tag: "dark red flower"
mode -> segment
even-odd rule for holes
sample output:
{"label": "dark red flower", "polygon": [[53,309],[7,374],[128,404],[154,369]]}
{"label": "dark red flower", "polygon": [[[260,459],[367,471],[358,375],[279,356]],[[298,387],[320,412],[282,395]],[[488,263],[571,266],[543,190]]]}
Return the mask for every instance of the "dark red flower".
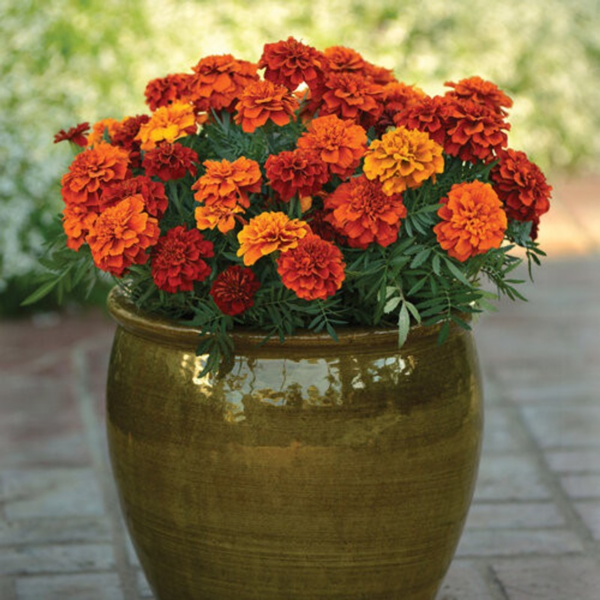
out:
{"label": "dark red flower", "polygon": [[288,201],[298,193],[300,197],[313,195],[319,191],[329,178],[329,174],[327,164],[321,160],[317,153],[301,149],[297,149],[293,151],[284,151],[277,155],[272,155],[267,159],[265,166],[270,185],[280,196],[283,201]]}
{"label": "dark red flower", "polygon": [[177,226],[159,238],[157,243],[152,252],[151,266],[153,278],[158,288],[167,292],[173,293],[193,290],[194,282],[204,280],[210,275],[211,269],[204,259],[214,257],[213,243],[205,239],[198,229],[186,230],[185,226]]}
{"label": "dark red flower", "polygon": [[451,109],[449,99],[441,96],[424,96],[420,98],[415,98],[408,103],[404,108],[399,110],[393,118],[394,123],[398,127],[404,127],[407,129],[415,129],[426,133],[437,143],[444,146],[446,139],[446,122]]}
{"label": "dark red flower", "polygon": [[191,89],[192,74],[182,74],[170,74],[164,77],[151,80],[147,85],[145,91],[146,102],[152,111],[156,111],[160,107],[167,106],[175,102],[185,102],[191,94]]}
{"label": "dark red flower", "polygon": [[146,115],[139,115],[132,117],[128,117],[115,126],[111,141],[113,145],[121,147],[129,151],[129,155],[131,168],[139,168],[141,165],[141,159],[140,142],[135,139],[141,126],[150,121],[150,116]]}
{"label": "dark red flower", "polygon": [[143,198],[146,212],[154,217],[161,218],[165,211],[168,205],[168,200],[163,183],[154,181],[147,176],[137,176],[119,182],[106,187],[102,192],[101,201],[101,209],[116,205],[121,200],[139,193]]}
{"label": "dark red flower", "polygon": [[249,268],[238,265],[234,265],[229,267],[217,276],[212,286],[210,293],[215,303],[222,312],[227,315],[234,316],[240,314],[249,308],[253,306],[255,293],[260,287],[260,283],[253,271]]}
{"label": "dark red flower", "polygon": [[58,143],[62,141],[69,141],[81,147],[86,147],[87,143],[87,133],[90,127],[89,122],[84,122],[73,127],[66,131],[61,129],[54,137],[54,143]]}
{"label": "dark red flower", "polygon": [[183,177],[189,172],[192,176],[196,176],[196,168],[195,163],[199,161],[197,153],[193,150],[178,143],[171,144],[167,142],[162,142],[155,148],[146,152],[142,164],[147,176],[157,176],[164,181],[179,179]]}

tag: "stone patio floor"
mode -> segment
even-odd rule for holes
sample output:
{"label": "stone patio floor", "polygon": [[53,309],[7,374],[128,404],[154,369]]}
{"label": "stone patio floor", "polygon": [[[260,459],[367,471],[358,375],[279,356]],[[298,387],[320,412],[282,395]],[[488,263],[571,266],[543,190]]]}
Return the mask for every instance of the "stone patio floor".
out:
{"label": "stone patio floor", "polygon": [[[502,302],[499,312],[483,317],[475,328],[486,391],[485,441],[476,494],[462,541],[437,600],[598,600],[600,596],[600,264],[600,176],[555,183],[553,210],[542,220],[541,241],[550,256],[536,273],[536,283],[525,288],[529,303]],[[122,525],[105,451],[103,399],[105,374],[114,325],[100,310],[84,313],[44,314],[33,318],[0,322],[0,599],[5,600],[138,600],[152,597]]]}

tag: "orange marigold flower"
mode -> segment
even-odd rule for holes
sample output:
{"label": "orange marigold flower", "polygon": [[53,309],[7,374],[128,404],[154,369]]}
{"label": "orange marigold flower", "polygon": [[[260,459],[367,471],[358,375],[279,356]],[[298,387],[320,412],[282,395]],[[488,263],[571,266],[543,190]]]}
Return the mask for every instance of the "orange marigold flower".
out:
{"label": "orange marigold flower", "polygon": [[141,150],[150,150],[154,148],[162,141],[166,141],[171,143],[180,138],[196,132],[197,127],[196,120],[193,108],[189,104],[179,103],[175,103],[168,106],[158,108],[152,115],[149,121],[141,125],[139,132],[135,139],[140,141]]}
{"label": "orange marigold flower", "polygon": [[168,106],[176,102],[188,102],[191,95],[192,74],[184,73],[178,73],[176,74],[170,74],[164,77],[151,80],[147,85],[145,89],[145,94],[146,102],[152,111],[156,111],[158,108]]}
{"label": "orange marigold flower", "polygon": [[258,279],[251,269],[242,267],[239,265],[234,265],[229,267],[217,276],[211,288],[210,293],[215,303],[222,312],[227,315],[234,316],[240,314],[253,306],[254,302],[254,296],[260,287],[260,283]]}
{"label": "orange marigold flower", "polygon": [[106,143],[100,143],[94,147],[86,150],[77,155],[71,164],[68,171],[61,179],[62,189],[62,196],[66,204],[75,204],[85,206],[88,210],[96,210],[99,206],[102,189],[108,185],[125,179],[129,174],[129,160],[127,151]]}
{"label": "orange marigold flower", "polygon": [[97,267],[120,278],[132,264],[145,264],[149,257],[146,251],[158,241],[160,232],[157,219],[150,216],[144,211],[144,202],[140,194],[123,200],[113,207],[108,208],[97,217],[86,239],[90,247],[94,261]]}
{"label": "orange marigold flower", "polygon": [[471,100],[457,98],[452,101],[446,123],[447,138],[443,148],[447,154],[458,157],[462,160],[475,163],[479,160],[487,163],[495,159],[497,154],[507,143],[507,135],[505,131],[510,129],[510,124],[506,123],[501,114]]}
{"label": "orange marigold flower", "polygon": [[333,46],[325,49],[324,54],[327,60],[326,68],[330,71],[353,72],[359,72],[364,70],[366,63],[361,54],[354,50],[353,49],[341,46]]}
{"label": "orange marigold flower", "polygon": [[196,169],[195,163],[198,163],[198,156],[195,151],[178,143],[170,144],[166,142],[161,142],[157,147],[146,152],[142,165],[148,177],[156,176],[165,181],[175,180],[183,177],[188,173],[195,177]]}
{"label": "orange marigold flower", "polygon": [[499,154],[499,161],[491,171],[491,178],[495,190],[503,204],[509,218],[520,221],[530,221],[537,223],[540,217],[549,210],[552,187],[548,183],[543,173],[536,164],[530,161],[524,152],[509,149]]}
{"label": "orange marigold flower", "polygon": [[277,270],[285,287],[295,292],[298,297],[308,300],[320,299],[324,300],[333,295],[340,289],[345,277],[343,255],[338,247],[314,234],[310,233],[301,239],[295,247],[280,255],[277,261]]}
{"label": "orange marigold flower", "polygon": [[140,175],[110,185],[103,189],[101,199],[101,210],[114,206],[124,199],[131,196],[139,195],[143,198],[144,204],[144,211],[154,217],[161,218],[165,212],[168,206],[168,200],[163,183],[154,181],[150,177]]}
{"label": "orange marigold flower", "polygon": [[92,127],[92,131],[88,134],[86,146],[95,146],[106,141],[105,136],[107,134],[110,142],[119,124],[118,120],[111,118],[106,118],[95,123]]}
{"label": "orange marigold flower", "polygon": [[403,203],[401,194],[385,195],[379,181],[370,181],[362,175],[342,184],[331,194],[325,198],[324,207],[329,213],[327,220],[348,239],[348,246],[365,249],[373,242],[385,247],[397,240],[402,218],[406,217],[407,211]]}
{"label": "orange marigold flower", "polygon": [[237,112],[234,118],[235,122],[241,125],[244,132],[251,133],[263,125],[269,120],[273,121],[276,125],[281,126],[288,124],[299,106],[298,100],[286,87],[272,83],[270,80],[252,82],[244,89],[235,108]]}
{"label": "orange marigold flower", "polygon": [[385,86],[394,82],[398,83],[393,73],[393,70],[381,66],[375,65],[367,61],[365,61],[363,72],[366,77],[374,83],[380,85]]}
{"label": "orange marigold flower", "polygon": [[472,77],[463,79],[456,83],[452,82],[445,82],[445,86],[455,88],[451,91],[446,92],[446,95],[471,100],[479,104],[486,106],[487,108],[504,116],[508,114],[502,107],[511,108],[513,104],[513,100],[509,97],[493,83],[483,79],[477,75]]}
{"label": "orange marigold flower", "polygon": [[202,164],[206,169],[205,174],[198,179],[192,186],[192,190],[196,191],[194,197],[199,202],[203,202],[208,205],[215,204],[224,204],[230,207],[238,204],[247,209],[251,205],[247,194],[260,192],[262,180],[259,163],[243,156],[232,162],[225,159],[218,161],[207,160]]}
{"label": "orange marigold flower", "polygon": [[442,220],[434,228],[438,241],[443,249],[451,256],[462,262],[473,256],[484,253],[493,248],[499,248],[503,240],[507,224],[507,216],[496,193],[490,184],[479,181],[475,181],[468,183],[461,183],[453,185],[447,197],[442,199],[443,206],[439,209],[438,214]]}
{"label": "orange marigold flower", "polygon": [[252,82],[258,80],[257,65],[249,62],[236,59],[230,54],[223,55],[212,55],[201,59],[193,69],[194,73],[191,83],[193,99],[197,109],[203,111],[227,109],[231,110],[233,105],[239,98],[244,88]]}
{"label": "orange marigold flower", "polygon": [[298,147],[315,152],[327,165],[330,172],[338,175],[342,178],[347,178],[356,170],[367,147],[367,138],[365,129],[351,121],[339,119],[336,115],[321,116],[311,121],[308,126],[308,131],[302,134],[297,143]]}
{"label": "orange marigold flower", "polygon": [[307,224],[297,219],[291,219],[285,214],[281,212],[264,212],[251,219],[238,234],[238,239],[240,246],[236,256],[243,256],[244,264],[249,267],[262,257],[276,251],[285,252],[297,246],[299,239],[303,238],[309,231]]}
{"label": "orange marigold flower", "polygon": [[287,40],[265,45],[258,64],[258,68],[265,68],[264,78],[278,85],[282,85],[294,91],[301,83],[306,82],[309,86],[313,85],[323,77],[323,68],[325,61],[323,54],[314,48],[298,41],[290,36]]}
{"label": "orange marigold flower", "polygon": [[216,226],[220,232],[225,234],[234,229],[236,221],[236,215],[244,212],[243,208],[235,202],[232,206],[227,204],[214,204],[197,207],[195,210],[196,225],[199,230],[214,229]]}
{"label": "orange marigold flower", "polygon": [[403,127],[385,133],[380,140],[374,140],[365,156],[363,171],[370,180],[377,179],[381,182],[384,193],[388,195],[398,194],[409,188],[417,188],[426,180],[443,171],[444,167],[443,150],[441,146],[433,141],[427,134],[416,130],[409,130]]}
{"label": "orange marigold flower", "polygon": [[382,100],[383,94],[383,87],[373,83],[363,75],[350,72],[331,72],[326,78],[323,85],[322,97],[321,115],[334,114],[344,119],[351,119],[367,129],[376,123],[383,110]]}
{"label": "orange marigold flower", "polygon": [[297,194],[301,196],[310,196],[318,192],[329,179],[329,174],[327,166],[315,152],[305,150],[300,147],[292,151],[285,151],[275,155],[270,155],[265,164],[266,173],[270,184],[284,202],[288,201]]}
{"label": "orange marigold flower", "polygon": [[437,143],[444,146],[447,138],[446,132],[448,116],[452,110],[450,98],[442,96],[425,96],[411,100],[405,107],[400,109],[393,117],[394,124],[398,127],[404,127],[408,129],[413,129],[425,132]]}
{"label": "orange marigold flower", "polygon": [[85,122],[72,127],[68,131],[60,130],[54,137],[54,143],[58,143],[62,141],[69,141],[81,147],[85,147],[87,144],[87,138],[86,134],[90,127],[89,122]]}
{"label": "orange marigold flower", "polygon": [[178,226],[169,230],[165,235],[160,237],[152,251],[151,270],[153,279],[159,289],[172,293],[183,291],[192,291],[196,281],[203,281],[210,275],[211,269],[204,259],[214,257],[213,243],[205,239],[197,229],[186,230],[185,226]]}
{"label": "orange marigold flower", "polygon": [[89,211],[84,207],[80,205],[66,205],[63,211],[63,218],[62,222],[64,231],[67,236],[67,246],[73,250],[78,251],[85,241],[85,239],[98,216],[96,212]]}

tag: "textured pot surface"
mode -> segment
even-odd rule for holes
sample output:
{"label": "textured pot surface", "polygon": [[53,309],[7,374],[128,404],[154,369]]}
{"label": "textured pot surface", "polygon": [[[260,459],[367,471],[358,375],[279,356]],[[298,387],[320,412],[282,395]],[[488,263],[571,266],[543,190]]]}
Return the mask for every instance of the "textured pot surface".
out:
{"label": "textured pot surface", "polygon": [[160,600],[433,600],[454,555],[472,497],[479,458],[482,426],[481,383],[471,333],[453,327],[445,345],[437,346],[437,329],[413,328],[405,346],[398,350],[396,331],[341,330],[338,344],[325,335],[307,334],[258,346],[261,334],[236,333],[236,355],[230,370],[221,377],[197,377],[205,358],[196,356],[197,331],[137,313],[114,291],[108,305],[118,325],[111,358],[107,388],[109,448],[124,515],[148,580]]}

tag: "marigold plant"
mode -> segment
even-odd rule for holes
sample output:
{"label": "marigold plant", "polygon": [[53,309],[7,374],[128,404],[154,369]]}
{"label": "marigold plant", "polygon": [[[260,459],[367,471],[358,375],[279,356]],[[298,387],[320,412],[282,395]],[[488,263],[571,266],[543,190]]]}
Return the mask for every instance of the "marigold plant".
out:
{"label": "marigold plant", "polygon": [[[544,255],[536,240],[541,217],[549,210],[551,189],[540,169],[523,152],[509,147],[507,116],[513,100],[493,83],[475,76],[448,83],[445,94],[431,95],[414,85],[397,80],[390,70],[372,64],[355,50],[338,45],[320,50],[290,37],[266,45],[256,64],[227,54],[207,56],[188,70],[151,80],[144,91],[148,114],[103,120],[90,126],[84,122],[56,135],[55,141],[69,140],[78,153],[62,180],[64,235],[45,261],[52,271],[32,301],[59,285],[63,292],[95,275],[93,265],[110,276],[138,307],[195,325],[204,331],[197,351],[206,357],[205,372],[218,370],[232,351],[230,331],[243,325],[283,339],[300,329],[328,332],[333,338],[344,325],[397,326],[401,345],[412,323],[439,325],[442,341],[452,321],[469,328],[469,316],[488,308],[492,297],[522,298],[511,272],[525,259],[531,269]],[[487,278],[496,288],[495,294],[482,284]]]}

